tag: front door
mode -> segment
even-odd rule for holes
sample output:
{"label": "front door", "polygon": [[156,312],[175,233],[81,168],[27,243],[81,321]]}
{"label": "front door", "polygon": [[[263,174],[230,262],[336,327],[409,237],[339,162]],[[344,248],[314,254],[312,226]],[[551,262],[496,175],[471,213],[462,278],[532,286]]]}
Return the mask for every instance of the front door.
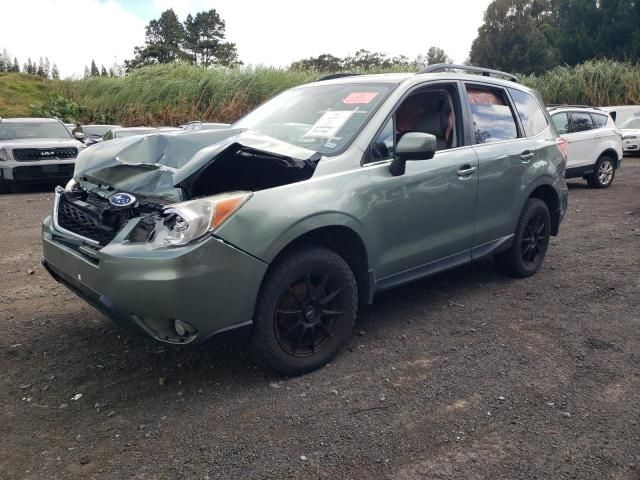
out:
{"label": "front door", "polygon": [[[380,288],[423,276],[431,271],[454,266],[470,260],[474,234],[475,210],[478,186],[477,157],[472,147],[464,145],[459,91],[456,84],[437,84],[413,93],[400,104],[372,145],[372,163],[367,166],[371,181],[369,207],[366,222],[375,241],[376,256],[373,261]],[[438,150],[432,159],[407,162],[405,174],[394,178],[389,171],[389,161],[392,156],[396,142],[407,131],[420,131],[434,135],[438,142]]]}

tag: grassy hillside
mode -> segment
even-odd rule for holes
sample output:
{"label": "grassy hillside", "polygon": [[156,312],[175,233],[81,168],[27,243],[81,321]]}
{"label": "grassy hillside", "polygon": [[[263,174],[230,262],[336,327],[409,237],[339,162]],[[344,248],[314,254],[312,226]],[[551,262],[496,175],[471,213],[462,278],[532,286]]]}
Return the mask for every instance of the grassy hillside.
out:
{"label": "grassy hillside", "polygon": [[[0,115],[46,114],[82,121],[115,122],[125,125],[177,125],[194,119],[230,122],[284,89],[320,78],[322,74],[312,71],[295,71],[264,67],[226,70],[222,69],[203,69],[186,64],[154,65],[142,68],[123,78],[96,77],[84,80],[48,81],[25,75],[0,74]],[[522,77],[522,82],[539,90],[547,103],[587,104],[596,106],[626,104],[640,104],[640,65],[602,60],[590,62],[574,67],[558,67],[543,75]],[[43,108],[32,110],[30,104],[44,104]]]}
{"label": "grassy hillside", "polygon": [[52,86],[51,82],[32,75],[26,75],[14,73],[0,73],[0,117],[30,116],[32,111],[31,105],[40,105],[44,103],[49,92]]}

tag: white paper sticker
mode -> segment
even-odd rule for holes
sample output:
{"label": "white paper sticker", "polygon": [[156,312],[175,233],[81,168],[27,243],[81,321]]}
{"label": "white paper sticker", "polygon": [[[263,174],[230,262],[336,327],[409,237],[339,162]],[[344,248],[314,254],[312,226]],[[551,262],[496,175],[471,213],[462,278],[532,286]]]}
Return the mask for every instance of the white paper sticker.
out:
{"label": "white paper sticker", "polygon": [[334,138],[336,135],[349,119],[354,112],[353,110],[343,111],[338,110],[325,112],[311,128],[305,133],[304,137],[323,138]]}

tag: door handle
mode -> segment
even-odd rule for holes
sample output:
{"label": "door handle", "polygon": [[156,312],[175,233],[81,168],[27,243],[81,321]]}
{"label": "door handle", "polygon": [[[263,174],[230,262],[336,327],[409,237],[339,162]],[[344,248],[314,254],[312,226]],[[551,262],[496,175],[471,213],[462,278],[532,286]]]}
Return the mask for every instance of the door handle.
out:
{"label": "door handle", "polygon": [[528,163],[534,158],[535,154],[532,152],[528,150],[527,150],[522,153],[520,158],[523,163]]}
{"label": "door handle", "polygon": [[457,170],[457,175],[460,177],[464,178],[468,177],[473,174],[476,170],[477,168],[467,164],[468,165],[464,165]]}

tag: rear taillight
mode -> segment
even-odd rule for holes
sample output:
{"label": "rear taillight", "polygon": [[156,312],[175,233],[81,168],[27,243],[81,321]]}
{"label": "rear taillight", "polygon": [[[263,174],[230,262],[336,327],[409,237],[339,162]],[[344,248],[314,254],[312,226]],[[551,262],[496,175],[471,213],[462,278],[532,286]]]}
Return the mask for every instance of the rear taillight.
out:
{"label": "rear taillight", "polygon": [[560,137],[556,138],[556,143],[561,154],[562,155],[565,162],[566,164],[568,157],[568,142],[564,139]]}

